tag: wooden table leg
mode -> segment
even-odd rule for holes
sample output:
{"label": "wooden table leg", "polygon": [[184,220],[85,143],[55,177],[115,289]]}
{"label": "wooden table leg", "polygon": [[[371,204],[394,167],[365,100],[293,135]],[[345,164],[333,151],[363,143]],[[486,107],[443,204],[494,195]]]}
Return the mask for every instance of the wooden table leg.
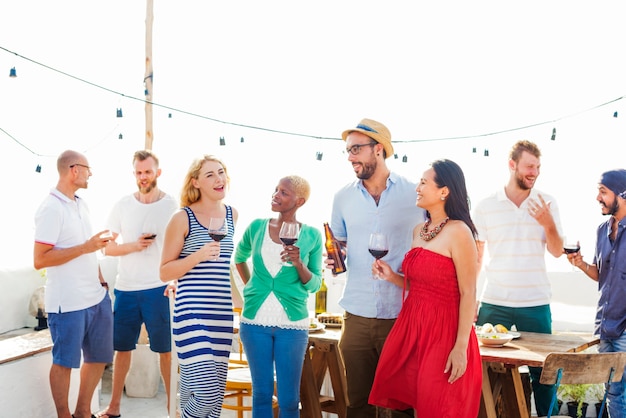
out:
{"label": "wooden table leg", "polygon": [[483,361],[483,371],[481,404],[478,418],[497,418],[496,414],[495,403],[492,391],[491,382],[490,377],[488,372],[489,364]]}
{"label": "wooden table leg", "polygon": [[347,396],[345,391],[346,385],[343,362],[339,352],[338,351],[338,347],[335,345],[330,347],[330,351],[326,353],[328,366],[334,397],[334,404],[336,412],[339,418],[346,418],[347,414]]}
{"label": "wooden table leg", "polygon": [[315,348],[310,348],[305,354],[305,355],[301,380],[300,394],[302,409],[301,414],[301,418],[321,418],[322,416],[321,407],[319,401],[320,390],[316,380],[311,359],[311,351],[315,351]]}
{"label": "wooden table leg", "polygon": [[517,408],[520,413],[520,418],[530,418],[526,401],[526,397],[520,373],[518,367],[512,367],[510,371],[512,378],[515,391],[515,395],[517,403]]}

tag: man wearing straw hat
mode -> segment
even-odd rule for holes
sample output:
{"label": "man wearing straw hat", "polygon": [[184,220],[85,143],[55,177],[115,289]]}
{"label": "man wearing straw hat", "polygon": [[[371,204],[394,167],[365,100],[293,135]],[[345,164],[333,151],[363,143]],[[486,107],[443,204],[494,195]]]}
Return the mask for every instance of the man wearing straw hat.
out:
{"label": "man wearing straw hat", "polygon": [[[569,262],[582,270],[589,278],[599,283],[599,295],[598,306],[595,322],[595,334],[600,336],[599,352],[626,352],[626,284],[625,280],[626,260],[626,169],[606,171],[599,181],[597,200],[600,204],[602,214],[611,217],[598,227],[595,252],[592,265],[583,261],[580,251],[567,255]],[[608,394],[608,405],[610,417],[626,418],[626,376],[620,382],[611,384]]]}
{"label": "man wearing straw hat", "polygon": [[[345,310],[343,332],[339,345],[345,365],[347,385],[348,406],[347,417],[352,418],[376,417],[376,407],[367,403],[382,346],[399,313],[403,298],[403,284],[374,279],[372,272],[373,257],[368,252],[369,235],[376,232],[386,234],[389,242],[389,252],[384,258],[395,271],[399,270],[405,254],[410,248],[413,228],[425,219],[425,212],[416,206],[416,184],[390,171],[385,160],[394,154],[390,133],[385,125],[370,119],[363,119],[358,125],[343,132],[342,138],[346,143],[346,154],[358,179],[339,190],[334,197],[331,222],[331,227],[337,239],[345,246],[347,270],[346,285],[338,304]],[[379,414],[396,417],[412,416],[412,411],[396,411],[384,410]],[[332,260],[326,259],[327,266],[332,264]]]}

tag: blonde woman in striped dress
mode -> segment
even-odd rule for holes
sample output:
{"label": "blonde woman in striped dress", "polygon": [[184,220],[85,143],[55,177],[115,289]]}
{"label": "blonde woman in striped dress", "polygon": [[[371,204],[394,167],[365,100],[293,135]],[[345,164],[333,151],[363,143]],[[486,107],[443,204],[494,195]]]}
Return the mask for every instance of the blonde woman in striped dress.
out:
{"label": "blonde woman in striped dress", "polygon": [[[193,162],[186,176],[181,196],[181,209],[173,215],[167,227],[161,265],[161,280],[166,281],[177,281],[176,299],[173,320],[173,331],[180,367],[180,417],[197,417],[216,418],[220,416],[225,387],[229,357],[233,335],[233,317],[230,280],[230,261],[234,246],[233,241],[234,230],[238,214],[234,208],[223,203],[229,180],[226,168],[222,162],[213,156],[206,156]],[[210,218],[225,218],[228,229],[227,236],[218,243],[209,237],[207,228]]]}

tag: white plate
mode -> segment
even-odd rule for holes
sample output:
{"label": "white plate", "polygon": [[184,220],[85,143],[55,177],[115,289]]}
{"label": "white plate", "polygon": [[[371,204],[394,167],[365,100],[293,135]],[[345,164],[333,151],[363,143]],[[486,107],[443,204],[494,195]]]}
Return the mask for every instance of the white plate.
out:
{"label": "white plate", "polygon": [[513,339],[513,335],[509,334],[510,333],[505,334],[499,333],[494,333],[492,334],[478,334],[477,336],[479,340],[484,346],[495,347],[501,347]]}
{"label": "white plate", "polygon": [[325,329],[326,325],[318,322],[316,322],[311,325],[315,325],[315,327],[311,326],[309,328],[309,332],[312,333],[321,331]]}

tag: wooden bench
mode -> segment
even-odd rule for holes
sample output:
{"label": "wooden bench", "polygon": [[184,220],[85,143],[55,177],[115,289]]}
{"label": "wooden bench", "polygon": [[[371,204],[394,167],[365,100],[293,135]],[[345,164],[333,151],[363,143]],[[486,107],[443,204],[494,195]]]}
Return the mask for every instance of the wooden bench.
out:
{"label": "wooden bench", "polygon": [[37,331],[0,340],[0,365],[13,361],[36,355],[47,351],[51,351],[52,347],[52,342],[49,330],[45,330]]}

